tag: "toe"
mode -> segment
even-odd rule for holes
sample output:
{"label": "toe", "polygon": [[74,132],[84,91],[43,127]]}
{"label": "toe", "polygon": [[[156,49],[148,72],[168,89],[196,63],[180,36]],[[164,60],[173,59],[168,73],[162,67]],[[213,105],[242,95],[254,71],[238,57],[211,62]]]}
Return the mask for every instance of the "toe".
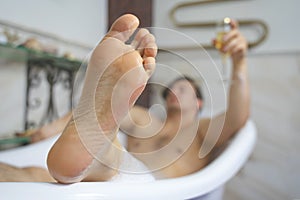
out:
{"label": "toe", "polygon": [[144,28],[143,28],[139,30],[136,35],[134,39],[131,44],[131,46],[135,49],[137,49],[139,46],[141,42],[146,35],[150,34],[148,30]]}
{"label": "toe", "polygon": [[140,44],[137,48],[137,49],[142,57],[155,57],[157,53],[157,46],[155,41],[155,37],[151,34],[150,33],[146,35],[145,35]]}
{"label": "toe", "polygon": [[137,17],[131,14],[125,14],[118,18],[112,25],[109,31],[106,35],[105,37],[113,37],[118,39],[124,42],[128,40],[131,35],[132,35],[139,25],[139,21]]}
{"label": "toe", "polygon": [[152,75],[155,69],[155,62],[156,62],[154,57],[146,57],[145,59],[144,57],[143,64],[144,68],[149,77]]}
{"label": "toe", "polygon": [[157,44],[153,41],[149,41],[151,42],[147,42],[143,48],[143,52],[140,54],[144,57],[153,57],[155,58],[157,54]]}

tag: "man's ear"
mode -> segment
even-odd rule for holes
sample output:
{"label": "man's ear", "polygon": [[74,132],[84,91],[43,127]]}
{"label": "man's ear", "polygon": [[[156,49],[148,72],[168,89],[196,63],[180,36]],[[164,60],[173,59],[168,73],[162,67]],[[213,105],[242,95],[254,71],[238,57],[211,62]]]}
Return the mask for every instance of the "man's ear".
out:
{"label": "man's ear", "polygon": [[203,105],[203,101],[202,100],[198,98],[197,101],[198,106],[198,110],[200,110],[201,109]]}

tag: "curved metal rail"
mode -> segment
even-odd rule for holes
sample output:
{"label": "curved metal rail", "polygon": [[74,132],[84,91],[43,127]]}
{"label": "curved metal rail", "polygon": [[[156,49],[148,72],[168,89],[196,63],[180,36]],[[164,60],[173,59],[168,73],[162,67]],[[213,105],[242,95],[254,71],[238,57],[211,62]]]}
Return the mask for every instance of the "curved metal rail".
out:
{"label": "curved metal rail", "polygon": [[[223,3],[231,1],[238,1],[236,0],[226,0],[228,1],[220,0],[203,0],[205,1],[200,1],[188,2],[180,3],[171,9],[169,16],[172,22],[176,27],[183,28],[195,28],[193,27],[200,28],[215,28],[219,22],[215,21],[210,21],[190,22],[180,22],[175,16],[177,11],[183,8],[190,7],[198,5],[205,5],[215,3]],[[258,26],[262,28],[262,32],[257,39],[253,41],[248,43],[249,48],[252,48],[257,46],[264,42],[267,37],[269,32],[267,24],[263,21],[258,19],[251,19],[247,20],[238,20],[239,22],[239,26],[242,27]],[[208,49],[214,49],[214,46],[209,44],[201,44],[203,48]],[[185,47],[178,47],[178,49],[192,49],[195,47],[187,46]]]}

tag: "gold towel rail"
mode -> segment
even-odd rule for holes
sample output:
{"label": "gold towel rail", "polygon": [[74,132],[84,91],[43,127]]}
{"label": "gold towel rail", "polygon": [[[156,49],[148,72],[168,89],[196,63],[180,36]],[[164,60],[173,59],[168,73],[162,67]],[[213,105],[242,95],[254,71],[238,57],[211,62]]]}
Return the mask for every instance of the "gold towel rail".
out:
{"label": "gold towel rail", "polygon": [[[237,1],[239,0],[204,0],[200,1],[197,1],[181,3],[172,8],[169,14],[169,16],[171,20],[176,27],[185,28],[191,28],[195,27],[206,28],[215,28],[219,22],[215,21],[190,22],[181,22],[177,20],[175,16],[176,12],[180,9],[197,5],[202,5],[214,3],[222,3],[232,1]],[[238,20],[240,28],[241,27],[260,26],[262,30],[261,34],[257,39],[253,41],[248,43],[249,48],[252,48],[257,46],[260,44],[267,38],[268,34],[268,27],[266,23],[264,21],[256,19],[251,19],[247,20]],[[201,44],[203,48],[208,49],[214,49],[214,47],[210,44]],[[197,47],[189,47],[185,46],[187,47],[179,47],[175,49],[192,49]]]}

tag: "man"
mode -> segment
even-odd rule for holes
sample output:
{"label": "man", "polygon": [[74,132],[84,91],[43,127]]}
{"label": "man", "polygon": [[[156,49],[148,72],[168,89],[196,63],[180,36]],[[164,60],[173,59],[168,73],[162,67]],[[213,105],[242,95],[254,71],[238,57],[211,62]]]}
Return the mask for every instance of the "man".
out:
{"label": "man", "polygon": [[[202,105],[202,100],[196,96],[196,89],[191,81],[183,79],[172,84],[170,89],[166,94],[167,118],[164,123],[150,115],[146,109],[139,107],[131,107],[142,91],[154,68],[154,58],[156,54],[154,39],[146,30],[137,34],[134,44],[142,44],[144,62],[138,54],[126,53],[107,67],[97,80],[94,87],[88,85],[93,78],[95,70],[90,70],[93,66],[101,70],[104,62],[99,62],[98,56],[101,57],[101,48],[95,50],[88,66],[87,76],[81,99],[78,106],[73,113],[73,117],[56,143],[49,152],[48,159],[48,168],[53,177],[60,182],[67,183],[81,181],[89,181],[108,180],[116,174],[122,158],[121,146],[116,136],[119,128],[123,129],[128,135],[128,151],[144,163],[157,178],[167,178],[181,176],[195,172],[204,167],[218,148],[225,144],[247,121],[249,114],[249,92],[247,74],[246,58],[247,42],[237,29],[237,24],[234,20],[231,24],[232,30],[224,38],[224,47],[220,50],[224,53],[230,53],[233,65],[232,82],[230,89],[228,107],[227,112],[210,119],[197,120],[197,114]],[[216,137],[218,141],[208,140],[208,147],[210,143],[216,143],[212,151],[203,158],[199,158],[199,151],[205,137],[216,134],[220,130],[220,137]],[[96,92],[95,99],[89,102],[83,95],[92,96],[88,91],[92,89]],[[145,64],[145,58],[150,60],[150,67]],[[148,47],[143,46],[145,40],[149,42]],[[124,41],[128,38],[132,31],[130,30],[126,36]],[[91,114],[92,109],[96,110],[96,115]],[[95,102],[95,108],[90,107]],[[135,29],[136,24],[130,28]],[[208,127],[213,124],[213,128]],[[188,141],[184,142],[187,137]]]}

